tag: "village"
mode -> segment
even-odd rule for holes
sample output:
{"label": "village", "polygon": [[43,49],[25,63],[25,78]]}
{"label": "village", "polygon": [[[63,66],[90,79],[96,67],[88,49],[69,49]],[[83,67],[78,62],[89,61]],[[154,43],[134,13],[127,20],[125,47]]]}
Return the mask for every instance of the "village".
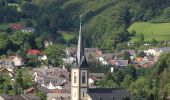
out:
{"label": "village", "polygon": [[[25,96],[23,95],[20,97],[26,97],[26,95],[34,95],[33,97],[37,98],[33,93],[35,89],[36,88],[41,91],[47,95],[47,100],[65,100],[70,99],[71,95],[70,96],[71,88],[71,77],[70,68],[66,67],[68,65],[72,65],[76,60],[77,47],[67,47],[64,49],[64,53],[65,57],[59,59],[62,59],[63,63],[61,66],[44,65],[43,62],[40,66],[36,68],[31,68],[28,73],[36,84],[36,86],[32,87],[27,88],[29,89],[24,90]],[[165,47],[163,48],[156,48],[145,50],[141,50],[137,51],[133,50],[121,50],[120,52],[108,53],[102,53],[104,52],[97,48],[85,48],[84,50],[85,56],[88,62],[92,61],[96,61],[102,65],[107,66],[109,66],[110,69],[109,69],[111,73],[114,73],[114,69],[118,69],[123,71],[123,70],[126,66],[131,65],[136,68],[145,68],[152,67],[158,60],[161,54],[165,53],[170,51],[170,47]],[[16,74],[15,72],[15,68],[19,68],[26,69],[28,68],[24,59],[19,56],[9,56],[0,59],[0,70],[1,74],[11,77],[11,81],[15,78]],[[89,87],[96,87],[96,82],[101,80],[105,77],[105,73],[101,73],[89,73],[88,76],[88,81]],[[43,61],[47,60],[48,56],[44,55],[41,50],[28,50],[27,53],[27,57],[33,56],[38,60],[42,62]],[[55,44],[51,41],[47,41],[47,39],[44,43],[44,44],[46,48]],[[2,94],[0,98],[7,98],[7,97],[3,95]],[[34,100],[32,99],[27,99],[30,100]]]}
{"label": "village", "polygon": [[170,100],[170,29],[170,2],[167,0],[0,0],[0,100]]}

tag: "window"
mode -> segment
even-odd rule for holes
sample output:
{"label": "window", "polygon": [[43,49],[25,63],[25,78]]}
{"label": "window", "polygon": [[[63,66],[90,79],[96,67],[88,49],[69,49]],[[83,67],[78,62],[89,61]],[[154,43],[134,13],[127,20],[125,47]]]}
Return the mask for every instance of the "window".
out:
{"label": "window", "polygon": [[83,91],[83,94],[82,94],[84,98],[85,96]]}
{"label": "window", "polygon": [[85,72],[82,72],[82,84],[85,84]]}
{"label": "window", "polygon": [[74,73],[74,82],[75,84],[77,79],[76,72],[74,72]]}

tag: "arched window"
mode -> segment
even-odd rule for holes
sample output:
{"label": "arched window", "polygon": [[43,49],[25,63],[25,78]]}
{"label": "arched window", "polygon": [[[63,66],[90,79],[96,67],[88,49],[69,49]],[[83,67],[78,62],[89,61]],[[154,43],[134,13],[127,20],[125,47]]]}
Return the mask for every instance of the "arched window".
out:
{"label": "arched window", "polygon": [[85,84],[85,72],[82,72],[82,84]]}
{"label": "arched window", "polygon": [[75,84],[77,79],[76,72],[74,72],[74,73],[74,82]]}

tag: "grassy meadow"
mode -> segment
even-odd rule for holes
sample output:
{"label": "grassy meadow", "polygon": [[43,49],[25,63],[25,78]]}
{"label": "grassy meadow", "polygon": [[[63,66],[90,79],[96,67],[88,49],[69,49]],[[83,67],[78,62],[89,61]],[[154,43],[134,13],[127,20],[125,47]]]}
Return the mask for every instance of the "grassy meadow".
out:
{"label": "grassy meadow", "polygon": [[128,29],[129,32],[135,31],[136,32],[136,36],[132,37],[131,41],[134,42],[134,41],[138,41],[139,34],[143,34],[144,36],[144,41],[151,41],[153,38],[157,40],[158,41],[165,41],[170,40],[170,23],[157,23],[141,22],[135,22],[137,23],[133,23]]}

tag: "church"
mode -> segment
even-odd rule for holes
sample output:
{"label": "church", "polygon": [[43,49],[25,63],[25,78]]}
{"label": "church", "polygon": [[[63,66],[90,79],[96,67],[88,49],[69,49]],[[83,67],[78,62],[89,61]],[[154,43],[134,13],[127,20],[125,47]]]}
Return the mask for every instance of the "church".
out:
{"label": "church", "polygon": [[89,68],[88,63],[84,54],[84,50],[82,34],[81,20],[80,22],[79,36],[78,39],[77,52],[76,61],[73,65],[71,69],[71,100],[122,100],[126,98],[126,100],[130,100],[131,98],[131,96],[126,89],[120,88],[114,88],[116,89],[110,88],[89,88],[88,81],[89,72],[88,70]]}

